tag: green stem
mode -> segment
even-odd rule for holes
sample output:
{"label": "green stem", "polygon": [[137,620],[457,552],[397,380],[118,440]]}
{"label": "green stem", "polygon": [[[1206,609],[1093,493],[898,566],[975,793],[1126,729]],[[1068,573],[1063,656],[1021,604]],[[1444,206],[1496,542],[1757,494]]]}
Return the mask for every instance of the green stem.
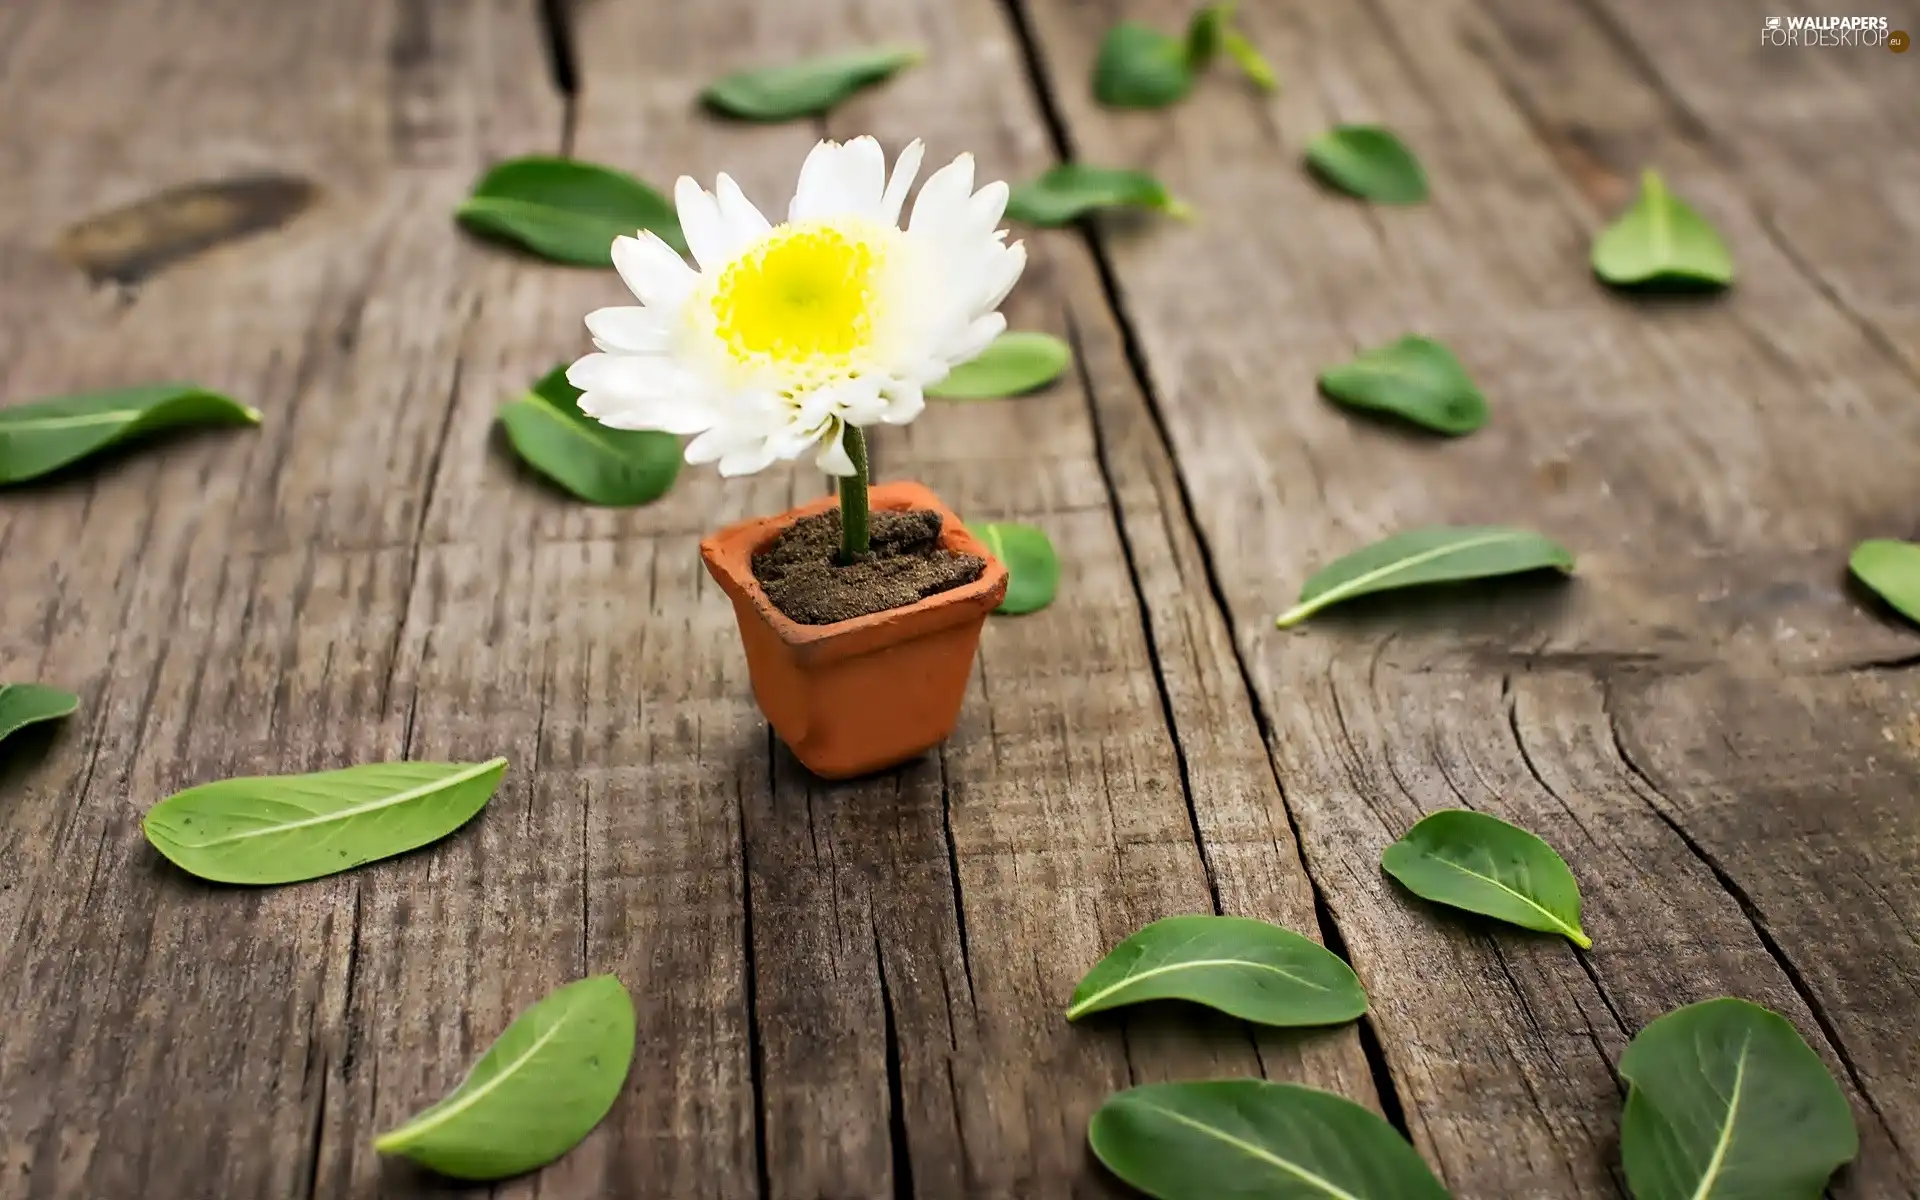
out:
{"label": "green stem", "polygon": [[859,427],[847,425],[844,430],[844,445],[855,469],[854,475],[838,477],[838,486],[841,511],[842,533],[841,561],[851,563],[866,557],[870,549],[869,531],[868,460],[865,439]]}

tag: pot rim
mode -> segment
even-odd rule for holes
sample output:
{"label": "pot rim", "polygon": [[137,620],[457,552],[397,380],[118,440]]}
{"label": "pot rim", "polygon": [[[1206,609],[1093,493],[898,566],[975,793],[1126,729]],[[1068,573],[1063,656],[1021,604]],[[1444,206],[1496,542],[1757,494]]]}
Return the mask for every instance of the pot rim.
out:
{"label": "pot rim", "polygon": [[824,625],[801,624],[777,610],[752,572],[752,555],[798,520],[837,507],[838,497],[826,496],[776,515],[746,520],[721,529],[701,541],[701,554],[712,574],[738,606],[749,606],[797,656],[814,662],[840,659],[983,617],[1002,601],[1008,581],[1007,570],[946,504],[925,485],[912,481],[892,481],[869,487],[870,508],[875,511],[930,510],[942,516],[941,548],[981,557],[987,564],[979,579],[903,606]]}

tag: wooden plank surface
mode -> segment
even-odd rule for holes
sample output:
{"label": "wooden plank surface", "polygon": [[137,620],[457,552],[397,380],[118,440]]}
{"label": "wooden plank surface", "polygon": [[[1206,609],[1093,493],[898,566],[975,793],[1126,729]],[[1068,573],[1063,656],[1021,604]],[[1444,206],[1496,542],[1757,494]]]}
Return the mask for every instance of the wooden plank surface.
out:
{"label": "wooden plank surface", "polygon": [[[1632,1032],[1677,1003],[1732,992],[1783,1011],[1830,1062],[1856,1104],[1864,1151],[1837,1195],[1920,1194],[1920,824],[1911,635],[1841,584],[1845,549],[1862,536],[1909,536],[1919,443],[1913,59],[1758,55],[1758,6],[1607,0],[1411,0],[1242,6],[1285,87],[1261,97],[1223,71],[1168,113],[1106,113],[1085,89],[1097,39],[1122,14],[1176,27],[1185,2],[605,0],[569,5],[371,0],[314,7],[95,0],[0,7],[0,397],[187,376],[265,409],[263,428],[183,437],[0,499],[0,672],[80,690],[83,714],[0,763],[0,1196],[426,1196],[447,1186],[372,1153],[372,1136],[447,1090],[517,1009],[582,973],[614,971],[636,996],[640,1048],[625,1094],[593,1138],[501,1196],[1118,1197],[1083,1147],[1087,1114],[1129,1081],[1255,1073],[1316,1084],[1385,1110],[1461,1197],[1618,1196],[1616,1060]],[[581,315],[624,294],[612,274],[551,267],[459,236],[446,214],[488,161],[565,149],[662,183],[727,170],[774,212],[814,138],[869,132],[1017,180],[1064,156],[1153,168],[1202,218],[1038,233],[1009,319],[1074,341],[1076,375],[1015,404],[944,404],[875,440],[880,476],[922,478],[971,519],[1028,519],[1051,532],[1068,572],[1059,602],[1036,616],[990,621],[960,729],[939,754],[870,781],[820,784],[775,743],[751,701],[728,607],[696,560],[703,531],[819,492],[809,469],[728,481],[691,467],[662,502],[629,512],[578,506],[512,463],[491,427],[497,403],[584,345]],[[501,753],[514,764],[484,819],[434,849],[331,880],[255,893],[195,885],[144,846],[138,816],[170,790],[226,775]],[[1073,982],[1112,943],[1156,916],[1208,910],[1262,916],[1330,941],[1355,962],[1374,1004],[1367,1022],[1318,1035],[1269,1035],[1181,1011],[1064,1022]],[[1519,821],[1567,852],[1586,894],[1593,953],[1442,916],[1388,889],[1377,854],[1425,810],[1463,804]],[[1283,635],[1270,622],[1313,565],[1400,524],[1533,522],[1582,553],[1579,581],[1360,606]],[[70,221],[181,183],[266,170],[314,180],[320,197],[282,229],[216,247],[128,284],[93,285],[52,249]],[[1586,240],[1651,160],[1726,231],[1743,273],[1734,293],[1708,304],[1647,306],[1605,296],[1585,274]],[[1318,367],[1415,327],[1453,343],[1494,400],[1494,425],[1442,448],[1340,415],[1312,393]],[[928,61],[814,124],[731,126],[693,111],[692,95],[722,70],[895,39],[931,47]],[[1306,137],[1357,118],[1401,128],[1435,178],[1432,205],[1380,213],[1323,194],[1295,168]]]}
{"label": "wooden plank surface", "polygon": [[[1798,115],[1808,143],[1901,117],[1912,65],[1887,54],[1855,62],[1755,59],[1760,10],[1740,4],[1690,6],[1681,38],[1667,37],[1669,6],[1376,2],[1353,6],[1249,6],[1245,22],[1288,84],[1271,100],[1221,77],[1176,110],[1141,118],[1098,111],[1079,82],[1117,5],[1025,5],[1068,143],[1083,160],[1147,165],[1202,214],[1191,226],[1101,236],[1254,686],[1312,872],[1369,988],[1393,1079],[1415,1140],[1461,1195],[1618,1196],[1615,1061],[1630,1034],[1675,1004],[1732,992],[1785,1012],[1835,1066],[1855,1098],[1865,1148],[1842,1193],[1905,1196],[1914,1189],[1911,1040],[1886,1031],[1914,1017],[1912,906],[1914,753],[1895,699],[1913,639],[1841,586],[1846,549],[1872,533],[1907,536],[1920,422],[1910,370],[1884,347],[1911,313],[1885,271],[1848,258],[1853,290],[1876,297],[1882,338],[1797,262],[1892,208],[1911,220],[1916,193],[1889,182],[1841,199],[1820,176],[1824,211],[1799,213],[1809,249],[1796,255],[1768,236],[1743,197],[1783,185],[1782,150],[1762,182],[1704,153],[1676,156],[1667,170],[1732,239],[1743,271],[1737,291],[1713,305],[1631,305],[1602,294],[1585,272],[1588,238],[1632,190],[1592,181],[1634,179],[1644,158],[1692,136],[1644,70],[1642,41],[1728,115],[1749,97]],[[1594,953],[1485,935],[1406,904],[1374,869],[1381,850],[1424,812],[1459,804],[1503,815],[1569,851],[1587,897]],[[1312,566],[1398,527],[1479,521],[1535,523],[1582,553],[1578,584],[1360,606],[1287,636],[1270,624]],[[1314,372],[1364,347],[1416,329],[1454,345],[1493,399],[1494,425],[1466,442],[1439,446],[1342,416],[1314,395]],[[1328,196],[1289,165],[1329,122],[1389,122],[1418,149],[1435,183],[1431,205],[1378,212]],[[1600,146],[1564,132],[1612,127],[1626,107],[1638,138]],[[1126,5],[1127,14],[1173,25],[1183,4]],[[1551,107],[1563,136],[1540,136],[1538,109]],[[1837,118],[1829,81],[1851,74]]]}

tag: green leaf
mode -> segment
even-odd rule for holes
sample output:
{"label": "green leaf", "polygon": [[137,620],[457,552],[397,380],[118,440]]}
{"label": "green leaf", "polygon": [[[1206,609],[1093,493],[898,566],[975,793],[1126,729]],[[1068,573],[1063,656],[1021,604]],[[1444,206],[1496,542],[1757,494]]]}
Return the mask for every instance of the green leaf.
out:
{"label": "green leaf", "polygon": [[1488,419],[1487,402],[1451,349],[1431,338],[1409,335],[1389,344],[1364,351],[1349,363],[1322,371],[1318,385],[1329,398],[1351,407],[1388,413],[1441,434],[1462,435],[1480,429]]}
{"label": "green leaf", "polygon": [[1226,54],[1234,61],[1255,85],[1263,90],[1275,90],[1278,86],[1278,78],[1272,67],[1252,44],[1242,35],[1230,29],[1221,33],[1221,45]]}
{"label": "green leaf", "polygon": [[0,684],[0,741],[30,725],[62,718],[73,713],[78,708],[78,697],[62,690],[34,683]]}
{"label": "green leaf", "polygon": [[1196,76],[1185,42],[1137,22],[1123,21],[1111,28],[1102,43],[1094,66],[1093,87],[1096,100],[1107,106],[1123,108],[1160,108],[1184,98],[1190,91]]}
{"label": "green leaf", "polygon": [[1696,211],[1670,193],[1656,170],[1644,170],[1639,194],[1632,206],[1611,226],[1601,232],[1592,244],[1592,269],[1603,281],[1616,286],[1654,289],[1709,290],[1730,285],[1735,274],[1730,254],[1714,228]]}
{"label": "green leaf", "polygon": [[508,764],[503,757],[479,764],[405,762],[359,766],[304,775],[237,778],[194,787],[159,802],[143,821],[147,838],[160,853],[186,872],[214,882],[257,885],[290,883],[325,876],[418,848],[452,833],[479,812],[495,792]]}
{"label": "green leaf", "polygon": [[1064,372],[1072,361],[1071,349],[1065,341],[1050,334],[1030,331],[1010,331],[1000,335],[977,357],[954,368],[942,382],[926,389],[927,396],[952,399],[986,399],[1007,397],[1035,390],[1052,382]]}
{"label": "green leaf", "polygon": [[1557,543],[1529,531],[1500,527],[1436,527],[1396,533],[1340,559],[1312,574],[1304,585],[1297,604],[1275,620],[1278,627],[1287,628],[1329,606],[1359,595],[1419,585],[1494,577],[1551,568],[1571,575],[1574,565],[1573,556]]}
{"label": "green leaf", "polygon": [[1173,37],[1136,22],[1122,22],[1111,28],[1102,43],[1094,68],[1094,95],[1101,104],[1123,108],[1161,108],[1186,97],[1197,77],[1220,51],[1224,50],[1258,86],[1270,90],[1277,84],[1273,72],[1248,41],[1230,27],[1234,4],[1230,2],[1207,5],[1195,13],[1184,39]]}
{"label": "green leaf", "polygon": [[1066,1013],[1068,1019],[1144,1001],[1178,999],[1204,1005],[1247,1021],[1274,1026],[1328,1025],[1354,1020],[1366,1012],[1367,999],[1352,969],[1335,954],[1306,937],[1265,921],[1229,916],[1197,915],[1169,917],[1149,924],[1119,944],[1080,981]]}
{"label": "green leaf", "polygon": [[1160,182],[1144,172],[1061,163],[1033,180],[1012,189],[1005,212],[1008,219],[1043,226],[1060,226],[1101,209],[1132,208],[1162,212],[1183,219],[1191,215],[1191,208],[1171,196]]}
{"label": "green leaf", "polygon": [[623,1090],[635,1049],[635,1012],[629,993],[616,977],[601,974],[561,987],[523,1012],[490,1047],[454,1093],[373,1142],[377,1153],[402,1155],[441,1174],[458,1179],[488,1181],[518,1175],[550,1163],[578,1145],[606,1115]]}
{"label": "green leaf", "polygon": [[988,523],[973,530],[995,559],[999,560],[1009,573],[1007,592],[996,612],[1008,615],[1022,615],[1044,608],[1053,600],[1059,585],[1060,565],[1051,541],[1043,531],[1030,525],[1014,523]]}
{"label": "green leaf", "polygon": [[258,425],[262,414],[221,395],[189,384],[167,383],[84,393],[0,409],[0,485],[36,479],[107,448],[161,430],[189,426]]}
{"label": "green leaf", "polygon": [[1725,997],[1682,1007],[1653,1021],[1634,1038],[1620,1060],[1619,1073],[1631,1084],[1622,1119],[1620,1153],[1634,1200],[1817,1200],[1836,1168],[1856,1157],[1860,1146],[1849,1103],[1821,1060],[1786,1019],[1760,1006]]}
{"label": "green leaf", "polygon": [[1429,194],[1422,165],[1392,131],[1380,126],[1350,125],[1336,127],[1318,137],[1307,147],[1306,160],[1310,169],[1327,183],[1355,197],[1383,204],[1409,204],[1424,201]]}
{"label": "green leaf", "polygon": [[1277,79],[1271,67],[1247,39],[1230,26],[1235,6],[1231,0],[1205,6],[1196,12],[1190,23],[1185,44],[1185,56],[1192,71],[1196,74],[1207,67],[1218,52],[1224,51],[1257,87],[1269,91],[1277,87]]}
{"label": "green leaf", "polygon": [[478,181],[471,196],[455,212],[456,219],[472,232],[515,244],[549,259],[574,265],[611,267],[611,247],[616,237],[651,230],[684,256],[688,251],[672,204],[663,194],[621,171],[591,163],[561,158],[530,156],[499,163]]}
{"label": "green leaf", "polygon": [[1148,1084],[1113,1094],[1091,1118],[1088,1137],[1093,1152],[1114,1175],[1158,1200],[1448,1200],[1448,1194],[1410,1144],[1377,1113],[1331,1093],[1300,1085],[1252,1079]]}
{"label": "green leaf", "polygon": [[535,383],[527,394],[503,406],[498,415],[514,448],[529,465],[582,500],[604,506],[633,506],[647,503],[666,493],[676,478],[681,460],[680,440],[666,433],[611,429],[583,413],[577,404],[581,391],[567,382],[566,367],[561,365]]}
{"label": "green leaf", "polygon": [[749,70],[729,75],[709,85],[700,95],[706,106],[728,116],[757,121],[778,121],[821,114],[859,90],[885,80],[925,57],[922,49],[909,46],[892,46],[858,50],[806,60],[787,66]]}
{"label": "green leaf", "polygon": [[1916,622],[1920,622],[1920,545],[1891,539],[1871,539],[1862,542],[1853,550],[1849,564],[1852,573],[1893,608]]}
{"label": "green leaf", "polygon": [[1593,944],[1580,925],[1581,899],[1574,876],[1559,855],[1536,835],[1481,812],[1456,809],[1436,812],[1422,819],[1383,853],[1381,867],[1412,892],[1424,899],[1505,921],[1528,929],[1564,935],[1584,950]]}

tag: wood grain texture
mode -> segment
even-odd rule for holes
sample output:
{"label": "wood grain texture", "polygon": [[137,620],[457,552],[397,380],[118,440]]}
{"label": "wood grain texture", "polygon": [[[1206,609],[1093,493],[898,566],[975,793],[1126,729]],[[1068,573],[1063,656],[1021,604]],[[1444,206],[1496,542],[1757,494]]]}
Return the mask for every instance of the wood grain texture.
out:
{"label": "wood grain texture", "polygon": [[[1222,904],[1314,931],[1313,907],[1243,692],[1231,678],[1205,685],[1195,651],[1170,658],[1142,623],[1142,582],[1131,567],[1085,386],[1076,378],[1017,403],[935,403],[917,423],[873,438],[878,476],[923,478],[971,520],[1030,520],[1049,531],[1066,565],[1060,600],[1033,617],[990,620],[962,725],[940,755],[884,778],[848,785],[820,786],[775,746],[770,771],[740,759],[765,1189],[769,1196],[1057,1196],[1114,1194],[1084,1149],[1085,1120],[1106,1094],[1134,1079],[1275,1071],[1370,1098],[1367,1070],[1352,1032],[1250,1041],[1240,1027],[1184,1013],[1066,1025],[1061,1012],[1080,973],[1140,924],[1176,912],[1214,911],[1208,868],[1229,882]],[[661,11],[603,4],[580,12],[578,153],[631,166],[660,183],[727,170],[772,214],[784,205],[799,163],[816,137],[875,133],[892,153],[916,135],[928,141],[930,168],[970,150],[984,178],[1019,178],[1053,157],[1008,15],[995,3],[785,5],[735,1]],[[940,48],[928,61],[843,106],[818,128],[686,121],[684,104],[710,74],[855,44],[895,40]],[[1119,344],[1083,244],[1067,234],[1030,243],[1035,260],[1008,310],[1014,326],[1081,335],[1109,373]],[[1241,749],[1188,772],[1169,728],[1167,693],[1213,687],[1218,716],[1246,733]],[[1125,524],[1172,521],[1153,492],[1134,488]],[[1183,694],[1172,719],[1183,730],[1200,722],[1200,697]],[[1187,620],[1212,609],[1205,593],[1189,598]],[[686,46],[714,47],[719,59],[687,60]],[[1168,590],[1167,565],[1155,565],[1155,587]]]}
{"label": "wood grain texture", "polygon": [[[1916,299],[1900,249],[1920,227],[1906,59],[1760,56],[1758,0],[1681,7],[1640,0],[1390,0],[1242,5],[1284,88],[1265,97],[1222,69],[1167,113],[1104,113],[1086,89],[1097,40],[1122,14],[1176,28],[1190,6],[1170,0],[717,0],[701,3],[362,0],[319,6],[80,0],[0,7],[0,382],[6,401],[169,376],[197,379],[267,410],[262,429],[185,435],[0,497],[0,673],[80,691],[79,715],[8,742],[0,793],[0,1198],[81,1196],[1119,1197],[1083,1146],[1087,1115],[1129,1082],[1251,1073],[1321,1085],[1386,1111],[1463,1197],[1618,1197],[1616,1060],[1636,1030],[1674,1005],[1730,991],[1786,1013],[1855,1099],[1864,1151],[1835,1194],[1899,1198],[1920,1190],[1920,966],[1914,634],[1843,584],[1845,550],[1861,536],[1914,536]],[[1008,317],[1073,341],[1077,370],[1049,391],[1008,403],[945,403],[874,440],[880,476],[922,478],[971,520],[1025,519],[1050,532],[1067,571],[1055,606],[989,623],[961,726],[941,752],[872,780],[821,784],[777,745],[753,705],[729,607],[697,562],[701,533],[820,493],[806,465],[733,481],[689,467],[668,497],[637,511],[582,507],[512,461],[493,425],[496,405],[587,345],[580,317],[626,296],[612,273],[556,268],[461,236],[446,214],[491,160],[567,149],[662,184],[729,171],[774,214],[815,138],[863,133],[977,156],[982,178],[1026,178],[1062,156],[1153,169],[1202,215],[1028,234],[1033,260]],[[484,818],[435,848],[327,881],[259,892],[198,886],[150,853],[137,822],[168,791],[224,775],[501,753],[513,766]],[[638,1003],[637,1065],[603,1128],[553,1167],[491,1189],[460,1189],[372,1153],[372,1137],[446,1092],[517,1011],[565,981],[613,971]],[[1110,945],[1157,916],[1206,910],[1260,916],[1335,942],[1362,973],[1374,1010],[1353,1029],[1275,1035],[1172,1007],[1064,1022],[1072,984]],[[1585,891],[1593,954],[1420,905],[1379,874],[1378,852],[1427,810],[1464,803],[1528,826],[1566,853]],[[1284,636],[1270,626],[1312,567],[1396,526],[1437,521],[1534,523],[1581,553],[1581,577],[1363,602]],[[59,252],[68,225],[179,185],[273,170],[317,184],[310,208],[99,288]],[[1585,247],[1648,160],[1726,232],[1742,274],[1733,294],[1707,303],[1626,302],[1590,281]],[[1318,367],[1415,328],[1453,344],[1494,402],[1489,429],[1444,447],[1342,414],[1312,393]],[[923,43],[930,58],[819,122],[739,126],[697,112],[692,97],[722,71],[882,40]],[[1306,139],[1334,120],[1392,122],[1428,163],[1435,201],[1389,213],[1324,194],[1296,166]],[[567,93],[551,82],[545,15],[560,15]]]}
{"label": "wood grain texture", "polygon": [[[1804,244],[1768,237],[1745,197],[1823,184],[1816,160],[1773,148],[1771,175],[1748,172],[1745,156],[1679,155],[1667,173],[1729,236],[1742,274],[1734,293],[1713,303],[1628,302],[1600,291],[1585,267],[1589,237],[1627,196],[1594,180],[1635,177],[1641,162],[1576,159],[1540,133],[1540,109],[1582,130],[1638,120],[1633,155],[1693,138],[1638,71],[1667,37],[1666,7],[1604,3],[1477,6],[1377,0],[1357,6],[1245,5],[1245,26],[1279,68],[1284,88],[1268,98],[1221,71],[1177,109],[1146,115],[1100,111],[1084,86],[1093,48],[1119,5],[1022,5],[1069,147],[1082,161],[1146,166],[1200,211],[1191,226],[1102,227],[1099,238],[1251,679],[1311,870],[1369,988],[1393,1081],[1416,1141],[1461,1196],[1618,1196],[1616,1060],[1631,1033],[1673,1005],[1728,992],[1761,1000],[1790,1016],[1854,1095],[1865,1149],[1840,1194],[1900,1197],[1916,1187],[1906,1052],[1882,1031],[1915,1015],[1912,990],[1868,986],[1862,951],[1907,979],[1916,944],[1891,914],[1908,894],[1915,821],[1890,799],[1908,791],[1913,749],[1896,738],[1862,761],[1861,742],[1901,725],[1873,681],[1897,681],[1916,643],[1844,586],[1846,550],[1875,529],[1907,530],[1918,432],[1908,368],[1884,348],[1906,313],[1883,265],[1843,284],[1813,277],[1798,258],[1838,257],[1839,224],[1912,209],[1896,168],[1838,211],[1801,213]],[[1493,932],[1410,901],[1377,873],[1378,853],[1426,811],[1461,804],[1529,826],[1567,853],[1586,893],[1594,953]],[[1270,626],[1312,567],[1398,527],[1483,520],[1533,523],[1582,555],[1578,582],[1473,588],[1365,602],[1284,636]],[[1459,351],[1493,401],[1493,424],[1473,438],[1443,446],[1340,414],[1314,393],[1318,368],[1409,330],[1440,337]],[[1903,119],[1887,69],[1846,90],[1836,122],[1820,85],[1834,65],[1768,68],[1727,41],[1756,42],[1761,20],[1742,5],[1695,5],[1670,68],[1728,112],[1757,97],[1760,73],[1811,138]],[[1426,161],[1435,199],[1416,210],[1373,210],[1323,192],[1296,167],[1306,140],[1333,122],[1391,123]],[[1761,698],[1794,732],[1729,741]],[[1782,881],[1824,879],[1820,856],[1867,844],[1843,876],[1809,894]],[[1774,823],[1828,829],[1831,849],[1760,833]],[[1125,5],[1125,15],[1175,27],[1185,5]],[[1880,297],[1861,320],[1833,299],[1846,288]],[[1809,693],[1834,732],[1808,733]],[[1495,48],[1522,25],[1532,43]]]}
{"label": "wood grain texture", "polygon": [[[751,704],[728,610],[693,553],[702,529],[788,505],[821,485],[805,470],[728,483],[692,469],[664,502],[629,513],[568,503],[498,452],[493,406],[584,343],[580,315],[622,295],[612,275],[551,269],[463,239],[444,216],[487,160],[563,145],[661,181],[730,168],[773,207],[817,131],[726,127],[693,116],[689,97],[734,57],[776,59],[848,29],[971,47],[903,81],[888,107],[850,106],[839,125],[979,152],[983,170],[1017,177],[1051,158],[1007,15],[993,4],[801,14],[771,2],[656,13],[639,5],[595,5],[578,14],[578,104],[542,92],[529,14],[479,6],[359,5],[355,36],[274,22],[134,3],[94,6],[121,95],[151,90],[188,43],[196,71],[248,85],[270,78],[316,113],[295,129],[247,125],[235,90],[209,89],[200,104],[245,150],[139,174],[76,173],[52,216],[262,161],[321,179],[326,199],[287,229],[171,265],[133,291],[92,294],[44,250],[59,222],[20,229],[5,245],[79,311],[108,308],[146,340],[90,361],[104,383],[184,367],[269,409],[259,441],[188,440],[27,495],[0,514],[9,574],[6,669],[87,689],[98,725],[55,741],[4,829],[24,875],[4,893],[24,1037],[0,1041],[5,1163],[27,1196],[147,1186],[182,1193],[413,1196],[439,1185],[370,1153],[371,1136],[447,1090],[515,1012],[567,978],[613,970],[639,1000],[639,1059],[626,1096],[594,1139],[504,1195],[1116,1195],[1082,1147],[1091,1109],[1128,1080],[1273,1071],[1372,1098],[1353,1032],[1252,1039],[1238,1024],[1171,1012],[1068,1026],[1060,1013],[1079,973],[1140,923],[1216,905],[1315,930],[1312,902],[1243,690],[1216,671],[1224,633],[1204,593],[1156,607],[1165,638],[1142,622],[1142,589],[1169,593],[1195,543],[1150,486],[1115,502],[1085,389],[1075,381],[1021,404],[946,406],[877,445],[882,473],[919,475],[978,518],[1019,517],[1047,526],[1070,566],[1067,598],[1046,613],[990,628],[965,723],[944,752],[889,777],[833,788],[810,780],[772,741]],[[216,895],[150,862],[136,819],[165,790],[214,776],[388,757],[482,757],[496,752],[515,764],[484,820],[434,850],[306,888]],[[1082,336],[1093,374],[1125,375],[1084,246],[1067,235],[1040,251],[1014,321]],[[14,366],[10,395],[77,387],[71,336]],[[1237,752],[1187,764],[1168,724],[1244,739]],[[62,328],[44,299],[9,310],[5,333],[24,345]],[[140,945],[108,966],[72,952],[83,929]],[[1133,480],[1170,479],[1163,449],[1127,442]],[[103,846],[79,904],[58,855]],[[211,1089],[233,1109],[169,1112],[170,1096]],[[19,130],[3,151],[47,174],[41,142]],[[999,110],[955,112],[953,89],[1002,96]],[[22,33],[36,51],[75,31],[42,23]],[[246,1012],[241,1034],[195,1013]]]}
{"label": "wood grain texture", "polygon": [[[317,1134],[369,1064],[352,1022],[363,933],[361,889],[427,872],[420,856],[304,887],[254,892],[196,886],[160,861],[141,839],[139,816],[168,791],[224,775],[311,769],[400,756],[409,742],[411,695],[394,685],[418,543],[473,301],[498,279],[490,258],[448,234],[441,218],[484,157],[530,137],[553,143],[561,110],[544,83],[514,65],[538,53],[537,32],[519,4],[352,4],[284,12],[253,5],[126,2],[4,8],[3,132],[4,394],[10,399],[183,376],[242,397],[267,413],[260,431],[185,437],[9,494],[0,505],[0,674],[62,680],[84,696],[84,711],[30,760],[8,756],[0,821],[0,988],[13,1018],[0,1038],[0,1195],[305,1195],[315,1187]],[[93,289],[52,250],[67,223],[180,184],[251,173],[268,166],[324,182],[324,198],[283,230],[221,245],[125,289]],[[518,1000],[560,981],[530,950],[496,977]],[[512,731],[462,747],[520,754]],[[481,997],[482,1040],[498,1027]]]}

